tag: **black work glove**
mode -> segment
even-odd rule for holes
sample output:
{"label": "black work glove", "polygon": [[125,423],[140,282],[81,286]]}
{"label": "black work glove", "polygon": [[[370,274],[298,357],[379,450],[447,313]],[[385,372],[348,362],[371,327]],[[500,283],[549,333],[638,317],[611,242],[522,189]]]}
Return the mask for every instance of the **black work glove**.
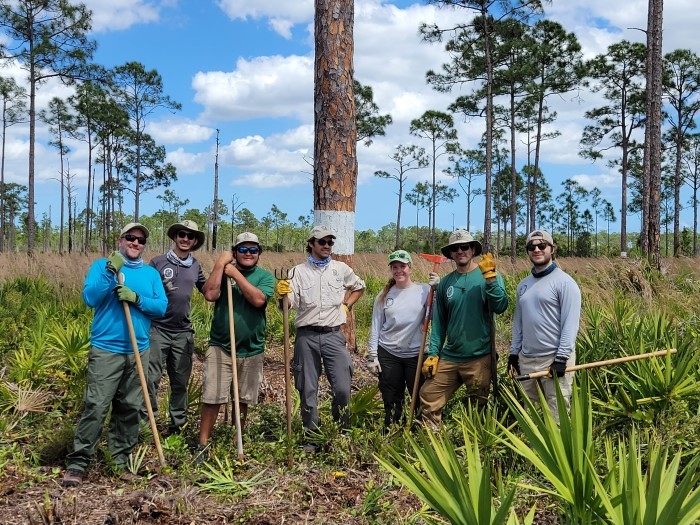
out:
{"label": "black work glove", "polygon": [[521,374],[519,366],[519,354],[509,354],[507,366],[508,376],[512,378],[516,376]]}
{"label": "black work glove", "polygon": [[556,357],[552,363],[549,368],[548,377],[554,377],[555,374],[558,377],[563,377],[566,371],[567,365],[566,361]]}

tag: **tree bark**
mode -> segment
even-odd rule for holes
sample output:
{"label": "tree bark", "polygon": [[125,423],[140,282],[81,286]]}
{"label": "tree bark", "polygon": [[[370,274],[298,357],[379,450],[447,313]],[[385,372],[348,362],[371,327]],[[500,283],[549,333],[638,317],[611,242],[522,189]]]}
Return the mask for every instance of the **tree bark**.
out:
{"label": "tree bark", "polygon": [[[660,200],[661,178],[661,135],[662,113],[662,44],[663,0],[649,0],[649,8],[647,35],[647,63],[648,67],[646,72],[647,82],[647,140],[645,144],[645,159],[648,158],[648,164],[644,166],[645,178],[649,173],[648,241],[649,254],[655,267],[659,270],[661,266],[660,255]],[[674,255],[678,255],[676,244],[674,236]]]}
{"label": "tree bark", "polygon": [[[334,257],[352,266],[354,250],[354,217],[357,188],[357,161],[356,150],[357,136],[353,88],[354,66],[354,0],[315,0],[315,63],[314,108],[315,141],[314,146],[314,218],[316,224],[324,224],[336,232],[336,243],[334,247]],[[348,348],[357,351],[353,316],[350,314],[345,330]]]}

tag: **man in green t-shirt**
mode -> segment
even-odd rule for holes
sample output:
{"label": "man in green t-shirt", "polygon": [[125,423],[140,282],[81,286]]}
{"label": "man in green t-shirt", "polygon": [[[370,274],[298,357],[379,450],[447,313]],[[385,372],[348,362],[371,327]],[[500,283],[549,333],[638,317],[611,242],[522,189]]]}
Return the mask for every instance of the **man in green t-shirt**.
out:
{"label": "man in green t-shirt", "polygon": [[233,372],[232,368],[227,285],[232,285],[236,358],[241,426],[245,423],[248,406],[256,404],[262,377],[266,324],[266,307],[268,299],[274,295],[275,279],[271,273],[257,266],[262,249],[257,237],[254,233],[245,232],[238,235],[231,251],[223,252],[217,259],[213,269],[203,288],[204,295],[207,300],[215,303],[209,342],[204,364],[204,374],[199,441],[200,446],[206,445],[219,413],[222,404],[228,403]]}
{"label": "man in green t-shirt", "polygon": [[502,313],[507,309],[508,301],[502,276],[496,270],[496,264],[491,254],[487,253],[477,262],[474,258],[482,254],[482,246],[468,231],[460,229],[450,235],[448,244],[441,248],[442,254],[453,261],[455,270],[441,279],[436,291],[429,351],[422,367],[422,373],[427,378],[420,392],[421,413],[425,422],[436,427],[441,421],[443,408],[461,385],[465,385],[467,398],[474,400],[481,408],[487,403],[491,376],[491,324],[493,315]]}

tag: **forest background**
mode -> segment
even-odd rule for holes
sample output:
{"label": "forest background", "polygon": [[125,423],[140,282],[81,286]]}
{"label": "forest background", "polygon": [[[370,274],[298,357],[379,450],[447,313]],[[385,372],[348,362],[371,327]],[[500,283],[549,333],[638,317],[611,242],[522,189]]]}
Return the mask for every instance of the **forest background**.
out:
{"label": "forest background", "polygon": [[[119,226],[136,217],[150,226],[164,249],[164,228],[183,217],[207,226],[209,247],[216,245],[215,230],[226,245],[234,232],[246,229],[258,232],[274,250],[298,250],[311,221],[311,147],[312,59],[306,23],[313,15],[313,4],[302,1],[296,9],[272,2],[256,7],[250,2],[202,3],[198,10],[171,3],[109,8],[94,0],[81,9],[54,11],[65,23],[66,46],[46,43],[31,80],[28,42],[12,21],[12,2],[3,2],[3,161],[0,200],[0,250],[107,251]],[[564,254],[633,253],[638,242],[634,230],[640,214],[641,147],[644,131],[644,44],[644,2],[621,13],[594,3],[546,3],[544,15],[506,18],[497,39],[498,47],[492,223],[484,224],[483,120],[479,117],[483,96],[479,60],[459,62],[461,51],[478,58],[479,50],[469,38],[470,9],[439,9],[436,2],[421,3],[365,1],[356,4],[356,101],[360,134],[356,251],[386,251],[398,245],[419,251],[427,230],[432,240],[459,226],[480,234],[486,227],[495,234],[497,248],[506,250],[508,234],[522,235],[533,223],[556,233]],[[686,28],[693,27],[693,11],[674,1],[665,9],[665,77],[664,172],[662,191],[662,253],[697,254],[698,139],[694,132],[698,98],[698,59]],[[217,36],[238,57],[234,66],[227,51],[221,65],[175,45],[193,32],[196,18],[217,26],[206,39],[199,25],[198,37],[204,45]],[[34,132],[30,120],[32,85],[36,88]],[[379,44],[381,36],[394,38],[401,51]],[[446,31],[443,42],[436,42],[431,24]],[[264,54],[252,58],[255,40]],[[144,46],[149,37],[163,43],[159,46]],[[167,45],[178,58],[157,51]],[[47,14],[36,12],[38,29]],[[192,53],[200,59],[201,67],[191,65]]]}

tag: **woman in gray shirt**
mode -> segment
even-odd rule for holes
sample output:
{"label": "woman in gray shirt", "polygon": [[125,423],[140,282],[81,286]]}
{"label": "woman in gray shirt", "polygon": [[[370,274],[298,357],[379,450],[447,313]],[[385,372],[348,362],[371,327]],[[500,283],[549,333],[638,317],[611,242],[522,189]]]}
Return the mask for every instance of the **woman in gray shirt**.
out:
{"label": "woman in gray shirt", "polygon": [[[388,261],[392,276],[383,290],[379,293],[374,302],[372,322],[369,341],[368,368],[379,375],[379,385],[385,409],[385,426],[402,423],[404,392],[411,393],[418,366],[418,357],[426,305],[430,290],[430,284],[414,283],[411,279],[411,270],[412,260],[410,254],[402,249],[389,254]],[[431,281],[439,281],[439,277],[431,274]]]}

